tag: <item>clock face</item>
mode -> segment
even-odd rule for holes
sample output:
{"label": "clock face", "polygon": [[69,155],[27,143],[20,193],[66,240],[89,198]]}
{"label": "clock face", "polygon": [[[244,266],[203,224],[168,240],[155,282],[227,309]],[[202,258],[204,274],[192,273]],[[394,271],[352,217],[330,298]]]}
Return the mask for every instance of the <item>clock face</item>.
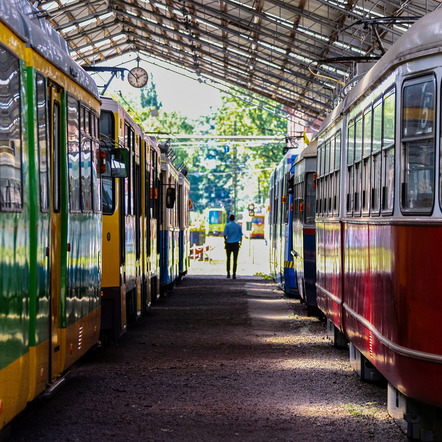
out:
{"label": "clock face", "polygon": [[146,71],[142,68],[140,67],[135,67],[129,71],[128,78],[129,84],[133,86],[133,87],[140,88],[146,85],[148,80],[148,75]]}

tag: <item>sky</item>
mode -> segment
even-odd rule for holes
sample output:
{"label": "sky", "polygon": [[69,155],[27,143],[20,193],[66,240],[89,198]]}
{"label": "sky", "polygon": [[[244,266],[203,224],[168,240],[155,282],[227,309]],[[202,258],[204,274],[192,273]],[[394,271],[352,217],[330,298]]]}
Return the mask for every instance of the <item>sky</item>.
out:
{"label": "sky", "polygon": [[[206,84],[202,84],[195,79],[189,78],[192,74],[185,70],[180,71],[178,68],[141,55],[139,65],[148,72],[150,83],[150,74],[152,73],[158,96],[159,101],[162,102],[162,110],[167,112],[176,111],[191,119],[196,119],[200,116],[209,115],[211,112],[211,107],[216,107],[221,105],[221,97],[222,93],[216,88]],[[108,88],[107,92],[116,92],[121,91],[124,96],[138,96],[140,90],[129,85],[126,71],[125,80],[117,79],[113,79]],[[130,69],[137,66],[136,54],[132,54],[124,57],[114,59],[99,65],[102,66],[111,66],[113,65]],[[92,75],[100,88],[105,83],[105,81],[110,75],[101,73]]]}

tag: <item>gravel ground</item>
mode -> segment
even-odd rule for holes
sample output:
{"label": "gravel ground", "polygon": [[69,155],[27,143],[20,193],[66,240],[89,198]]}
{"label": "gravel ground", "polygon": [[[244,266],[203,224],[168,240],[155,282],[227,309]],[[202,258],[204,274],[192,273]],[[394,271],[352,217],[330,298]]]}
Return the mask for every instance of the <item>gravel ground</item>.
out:
{"label": "gravel ground", "polygon": [[71,372],[65,385],[49,400],[36,402],[15,424],[10,440],[19,441],[319,441],[403,441],[407,440],[386,412],[386,388],[364,383],[351,371],[347,351],[334,349],[325,337],[325,325],[315,318],[307,317],[305,306],[284,296],[273,283],[260,277],[242,276],[235,280],[227,280],[223,275],[223,262],[195,263],[192,272],[168,296],[155,305],[147,316],[138,321],[118,343],[92,352]]}

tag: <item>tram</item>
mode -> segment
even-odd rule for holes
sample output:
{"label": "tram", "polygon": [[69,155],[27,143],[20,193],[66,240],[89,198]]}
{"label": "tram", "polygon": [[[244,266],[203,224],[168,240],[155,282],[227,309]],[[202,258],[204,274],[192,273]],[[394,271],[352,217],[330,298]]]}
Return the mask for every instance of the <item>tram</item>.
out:
{"label": "tram", "polygon": [[439,294],[442,278],[437,257],[442,244],[441,122],[442,40],[442,9],[425,16],[413,25],[351,91],[323,123],[317,138],[318,146],[316,203],[317,303],[327,318],[332,336],[349,340],[352,365],[364,379],[375,377],[373,367],[389,381],[388,404],[390,413],[406,421],[409,437],[442,439],[442,322],[440,318],[442,298]]}
{"label": "tram", "polygon": [[50,386],[54,387],[68,368],[99,341],[101,315],[100,290],[102,264],[101,243],[102,222],[101,215],[101,172],[98,126],[100,102],[95,82],[70,58],[68,45],[33,8],[26,0],[1,0],[0,6],[0,226],[0,430],[34,398]]}
{"label": "tram", "polygon": [[184,275],[188,270],[190,255],[190,231],[189,216],[188,212],[189,208],[189,193],[190,185],[184,173],[175,167],[171,159],[171,151],[167,143],[160,144],[161,154],[160,195],[161,210],[159,239],[160,243],[160,290],[163,294],[173,287],[174,283]]}
{"label": "tram", "polygon": [[227,223],[227,211],[223,208],[208,208],[205,215],[206,229],[206,236],[222,236],[224,231],[225,226]]}
{"label": "tram", "polygon": [[[0,274],[0,432],[35,398],[60,384],[69,368],[106,336],[116,339],[126,331],[128,324],[140,317],[159,296],[162,281],[172,282],[187,272],[189,263],[189,203],[190,187],[184,173],[163,158],[157,140],[146,133],[115,100],[100,96],[92,78],[70,58],[68,45],[27,0],[1,0],[0,6]],[[167,228],[173,233],[172,248],[165,247],[162,240],[168,236]],[[178,205],[174,197],[166,188],[174,188],[178,195]],[[173,270],[161,267],[164,262],[172,263]]]}
{"label": "tram", "polygon": [[258,213],[253,216],[252,215],[251,224],[250,238],[253,239],[264,239],[265,223],[265,218],[264,214],[262,214]]}
{"label": "tram", "polygon": [[128,323],[132,322],[142,315],[159,295],[159,267],[158,222],[160,202],[159,195],[160,151],[156,140],[145,135],[140,127],[119,103],[110,98],[101,97],[100,136],[102,148],[115,148],[124,154],[128,167],[127,174],[122,176],[112,176],[110,166],[102,177],[103,193],[103,235],[102,239],[103,259],[102,288],[102,330],[108,330],[113,338],[117,338],[126,331]]}
{"label": "tram", "polygon": [[297,285],[300,298],[306,305],[309,314],[318,314],[316,295],[316,255],[315,226],[316,184],[315,180],[316,174],[317,142],[315,139],[296,157],[294,175],[292,179],[291,187],[293,192],[293,234],[291,255],[293,256]]}
{"label": "tram", "polygon": [[291,253],[292,247],[293,211],[290,209],[293,201],[293,194],[288,189],[288,183],[294,172],[294,166],[297,153],[296,149],[290,149],[286,154],[272,173],[270,178],[269,199],[270,203],[269,224],[269,260],[271,273],[274,279],[287,295],[298,296],[298,289],[295,274],[293,257]]}

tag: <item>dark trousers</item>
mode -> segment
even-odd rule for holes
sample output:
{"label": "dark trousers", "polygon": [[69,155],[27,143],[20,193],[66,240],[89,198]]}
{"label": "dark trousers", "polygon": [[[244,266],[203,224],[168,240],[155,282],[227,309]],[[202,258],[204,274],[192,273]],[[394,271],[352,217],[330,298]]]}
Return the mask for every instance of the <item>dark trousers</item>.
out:
{"label": "dark trousers", "polygon": [[236,243],[226,243],[225,245],[227,260],[226,266],[227,272],[227,274],[230,274],[230,269],[231,255],[233,252],[233,275],[236,275],[237,265],[237,261],[239,249],[239,242],[234,242]]}

